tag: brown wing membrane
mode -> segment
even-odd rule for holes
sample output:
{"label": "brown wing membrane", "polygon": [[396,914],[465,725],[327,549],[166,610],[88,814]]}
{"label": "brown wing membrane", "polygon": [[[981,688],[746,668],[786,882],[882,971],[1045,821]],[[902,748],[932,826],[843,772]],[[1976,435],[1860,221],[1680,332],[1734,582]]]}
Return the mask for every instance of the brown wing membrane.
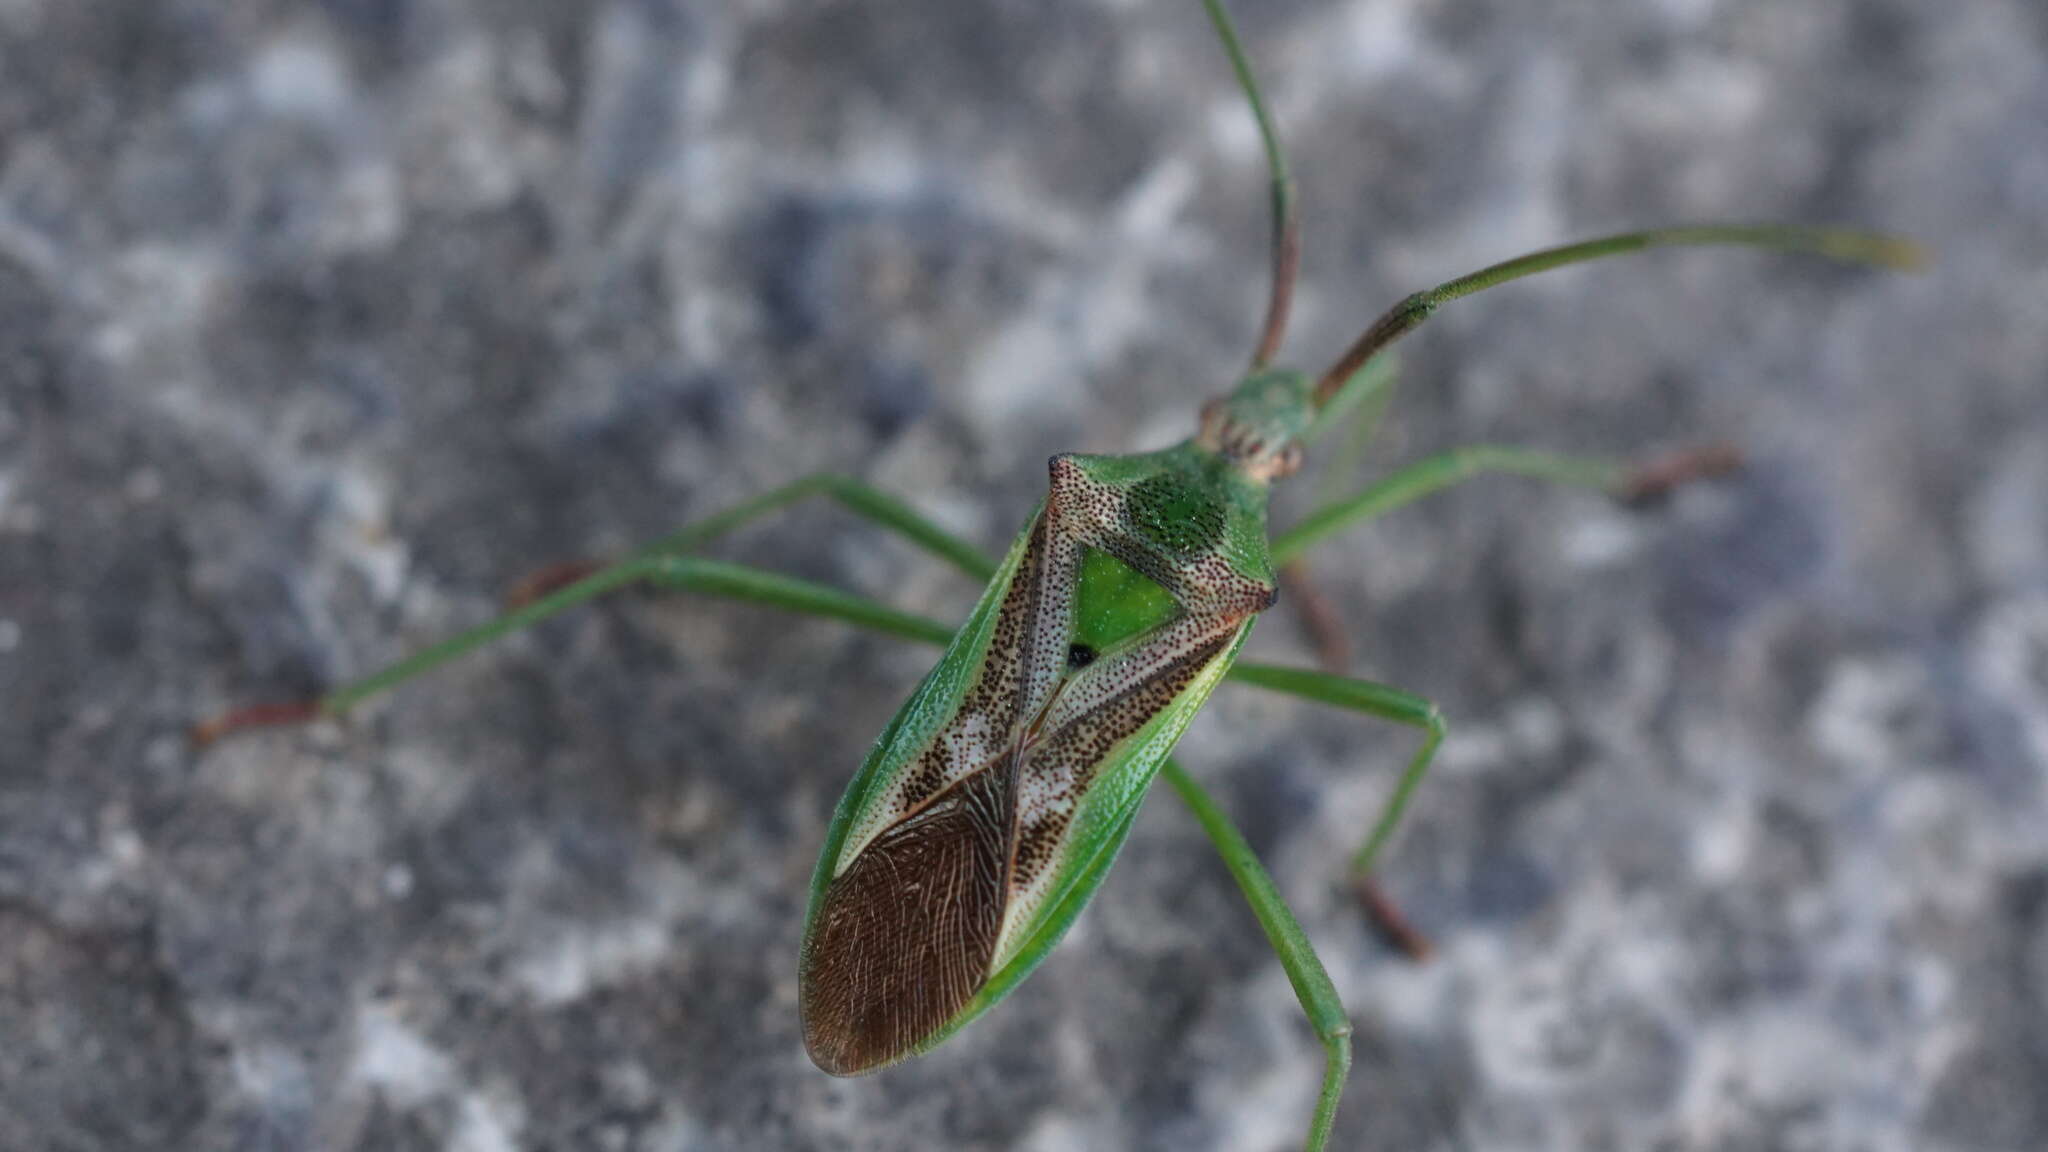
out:
{"label": "brown wing membrane", "polygon": [[800,972],[805,1040],[811,1057],[822,1070],[838,1075],[855,1075],[900,1060],[960,1010],[985,981],[1002,920],[1014,796],[1012,765],[1006,758],[958,782],[913,817],[877,836],[828,888]]}

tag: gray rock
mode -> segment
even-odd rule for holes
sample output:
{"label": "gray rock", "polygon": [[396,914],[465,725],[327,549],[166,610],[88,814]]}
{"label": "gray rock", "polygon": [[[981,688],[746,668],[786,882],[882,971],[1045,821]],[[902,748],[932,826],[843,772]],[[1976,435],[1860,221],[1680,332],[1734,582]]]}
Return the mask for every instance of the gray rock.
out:
{"label": "gray rock", "polygon": [[[509,582],[548,562],[615,551],[814,468],[867,476],[993,549],[1042,491],[1046,455],[1167,443],[1244,362],[1262,306],[1265,189],[1255,137],[1195,4],[464,3],[459,0],[3,0],[0,45],[0,1149],[1278,1149],[1298,1145],[1322,1058],[1237,891],[1170,795],[1150,803],[1114,875],[1064,946],[1007,1004],[928,1058],[855,1082],[817,1073],[801,1052],[793,980],[805,885],[833,800],[930,653],[755,608],[634,594],[551,621],[335,722],[188,748],[195,717],[338,683],[489,615]],[[1739,253],[1657,254],[1559,275],[1453,306],[1406,346],[1402,394],[1369,461],[1330,451],[1278,497],[1280,521],[1404,458],[1485,440],[1629,457],[1722,438],[1745,446],[1748,469],[1643,513],[1528,481],[1479,481],[1344,536],[1311,564],[1356,639],[1359,671],[1438,699],[1455,730],[1385,873],[1439,952],[1419,967],[1389,954],[1340,883],[1412,734],[1240,689],[1222,691],[1183,749],[1244,824],[1321,950],[1360,1033],[1338,1148],[2015,1150],[2048,1146],[2048,368],[2048,20],[2035,0],[1569,3],[1547,0],[1245,1],[1241,15],[1300,175],[1307,253],[1292,359],[1314,368],[1400,294],[1527,248],[1626,226],[1702,217],[1857,222],[1910,233],[1940,254],[1918,278]],[[975,589],[829,508],[803,506],[734,538],[720,553],[958,617]],[[1260,659],[1309,659],[1284,611],[1254,638]]]}

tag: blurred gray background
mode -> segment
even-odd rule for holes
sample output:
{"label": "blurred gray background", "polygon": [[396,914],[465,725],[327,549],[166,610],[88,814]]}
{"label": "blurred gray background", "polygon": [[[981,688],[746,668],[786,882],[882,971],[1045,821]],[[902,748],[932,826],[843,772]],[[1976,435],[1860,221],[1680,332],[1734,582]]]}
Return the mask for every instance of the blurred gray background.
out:
{"label": "blurred gray background", "polygon": [[[1322,1060],[1274,959],[1194,824],[1163,790],[1071,938],[1011,1000],[931,1057],[855,1082],[816,1073],[800,1049],[793,970],[805,886],[832,802],[929,652],[750,607],[633,595],[555,621],[332,725],[254,734],[197,755],[182,732],[208,711],[331,685],[487,615],[508,583],[544,563],[619,549],[813,468],[866,476],[993,549],[1041,493],[1048,454],[1167,444],[1244,361],[1263,300],[1265,178],[1248,118],[1194,0],[916,0],[886,4],[691,0],[0,0],[0,1149],[130,1149],[1285,1149],[1299,1143]],[[1307,256],[1291,360],[1316,369],[1399,294],[1528,248],[1621,227],[1696,218],[1858,222],[1912,234],[1941,257],[1918,278],[1736,252],[1639,256],[1458,303],[1408,344],[1402,395],[1372,457],[1292,481],[1276,518],[1430,450],[1484,440],[1630,457],[1725,438],[1749,451],[1748,470],[1645,513],[1528,481],[1481,481],[1347,535],[1313,560],[1369,674],[1440,700],[1455,732],[1387,866],[1388,883],[1440,950],[1419,967],[1389,953],[1341,888],[1342,869],[1414,738],[1388,726],[1226,687],[1182,746],[1267,859],[1348,1000],[1359,1042],[1338,1148],[2015,1150],[2048,1145],[2048,14],[2038,0],[1294,0],[1236,5],[1301,175]],[[800,507],[719,552],[954,616],[976,590],[830,508]],[[1284,612],[1253,638],[1259,659],[1310,659]]]}

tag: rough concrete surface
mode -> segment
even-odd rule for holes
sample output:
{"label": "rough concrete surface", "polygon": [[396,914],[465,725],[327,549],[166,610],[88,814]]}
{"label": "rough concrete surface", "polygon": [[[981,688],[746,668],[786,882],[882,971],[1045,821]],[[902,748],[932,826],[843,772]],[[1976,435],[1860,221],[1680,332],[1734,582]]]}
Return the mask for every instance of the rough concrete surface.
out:
{"label": "rough concrete surface", "polygon": [[[1163,790],[1070,939],[1013,998],[932,1056],[864,1080],[826,1078],[801,1051],[794,974],[804,889],[832,802],[930,653],[760,608],[635,594],[569,614],[333,723],[189,748],[185,725],[230,703],[285,699],[366,671],[489,613],[508,583],[542,563],[617,550],[813,468],[866,476],[988,547],[1002,545],[1042,490],[1048,454],[1166,444],[1244,362],[1261,308],[1265,189],[1254,135],[1193,0],[610,0],[0,0],[0,1150],[1279,1149],[1299,1145],[1322,1057],[1269,950],[1194,823]],[[1724,438],[1747,449],[1747,470],[1643,513],[1533,481],[1481,480],[1343,536],[1311,565],[1356,642],[1358,670],[1439,700],[1455,732],[1387,866],[1388,883],[1439,949],[1421,966],[1393,957],[1348,899],[1340,877],[1413,734],[1242,689],[1223,689],[1182,749],[1240,820],[1321,950],[1359,1031],[1335,1148],[2027,1151],[2048,1145],[2048,11],[2038,0],[1246,0],[1238,6],[1300,174],[1308,252],[1291,359],[1313,369],[1399,294],[1530,247],[1625,226],[1695,218],[1865,222],[1928,241],[1940,262],[1916,278],[1736,252],[1638,256],[1457,303],[1407,344],[1403,390],[1371,458],[1330,453],[1277,496],[1276,519],[1433,449],[1492,441],[1629,457]],[[957,618],[975,589],[840,512],[806,505],[741,534],[718,552]],[[1253,638],[1259,659],[1310,658],[1284,611]]]}

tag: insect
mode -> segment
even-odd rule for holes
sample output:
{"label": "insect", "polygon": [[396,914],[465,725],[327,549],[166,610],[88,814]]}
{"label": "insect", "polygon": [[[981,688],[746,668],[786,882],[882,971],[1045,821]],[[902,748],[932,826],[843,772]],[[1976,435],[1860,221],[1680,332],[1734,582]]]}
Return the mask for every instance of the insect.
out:
{"label": "insect", "polygon": [[[1478,472],[1510,472],[1608,490],[1668,486],[1687,472],[1630,473],[1602,463],[1503,449],[1426,459],[1271,536],[1265,514],[1269,487],[1294,471],[1331,416],[1385,385],[1388,347],[1451,300],[1531,274],[1650,246],[1731,245],[1800,250],[1887,266],[1913,263],[1910,246],[1862,233],[1767,226],[1696,226],[1617,235],[1516,258],[1406,298],[1372,324],[1332,366],[1313,375],[1278,367],[1299,250],[1291,178],[1247,59],[1218,0],[1204,0],[1255,116],[1271,167],[1274,210],[1270,302],[1249,370],[1227,395],[1207,405],[1191,438],[1173,449],[1136,456],[1055,456],[1047,494],[998,564],[888,494],[846,477],[809,477],[685,528],[610,565],[540,579],[523,607],[313,702],[235,711],[201,727],[205,740],[258,724],[338,714],[494,639],[615,589],[643,584],[760,602],[944,646],[944,654],[889,725],[853,778],[829,826],[811,888],[798,971],[805,1044],[820,1068],[840,1075],[872,1071],[934,1047],[1005,997],[1049,952],[1100,884],[1155,776],[1163,773],[1209,834],[1256,911],[1328,1055],[1306,1146],[1326,1146],[1350,1061],[1349,1026],[1332,982],[1240,833],[1169,753],[1184,728],[1224,678],[1339,706],[1415,728],[1423,738],[1353,862],[1356,875],[1368,877],[1447,731],[1434,705],[1401,689],[1318,671],[1253,664],[1236,658],[1256,618],[1276,601],[1280,568],[1325,537]],[[819,585],[699,555],[718,536],[813,495],[833,500],[986,582],[978,607],[958,628]]]}

